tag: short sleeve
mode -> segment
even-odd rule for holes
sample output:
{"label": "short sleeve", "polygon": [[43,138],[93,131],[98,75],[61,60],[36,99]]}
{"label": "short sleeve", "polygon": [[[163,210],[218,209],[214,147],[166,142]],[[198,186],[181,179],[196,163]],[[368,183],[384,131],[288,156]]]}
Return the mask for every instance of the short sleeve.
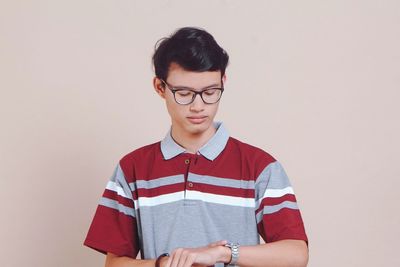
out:
{"label": "short sleeve", "polygon": [[256,216],[258,232],[266,243],[287,239],[305,240],[308,245],[308,240],[301,215],[292,186],[286,173],[282,166],[277,160],[268,164],[258,176],[255,184],[256,190]]}
{"label": "short sleeve", "polygon": [[85,240],[83,244],[104,254],[108,252],[121,256],[127,256],[135,259],[139,251],[139,243],[135,207],[132,192],[119,163],[113,174],[109,180],[101,198]]}

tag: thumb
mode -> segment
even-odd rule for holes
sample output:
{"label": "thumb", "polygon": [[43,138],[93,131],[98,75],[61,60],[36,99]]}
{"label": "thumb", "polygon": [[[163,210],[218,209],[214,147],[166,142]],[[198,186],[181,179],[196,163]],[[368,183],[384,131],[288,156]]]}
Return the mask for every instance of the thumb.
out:
{"label": "thumb", "polygon": [[228,243],[227,242],[226,240],[220,240],[209,244],[208,246],[211,247],[222,246]]}

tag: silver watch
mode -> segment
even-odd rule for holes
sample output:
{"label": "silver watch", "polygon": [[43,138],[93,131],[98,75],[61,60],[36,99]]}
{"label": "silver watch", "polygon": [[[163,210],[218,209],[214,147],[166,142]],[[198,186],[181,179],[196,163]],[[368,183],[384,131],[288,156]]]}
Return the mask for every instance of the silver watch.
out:
{"label": "silver watch", "polygon": [[237,266],[237,262],[239,258],[239,249],[240,245],[237,243],[228,242],[225,246],[230,248],[231,250],[231,261],[227,264],[224,265],[226,266]]}

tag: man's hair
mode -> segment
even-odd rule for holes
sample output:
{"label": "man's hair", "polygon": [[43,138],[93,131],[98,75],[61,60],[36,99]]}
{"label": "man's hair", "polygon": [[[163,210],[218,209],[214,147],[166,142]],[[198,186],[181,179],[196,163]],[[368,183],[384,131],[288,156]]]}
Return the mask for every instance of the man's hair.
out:
{"label": "man's hair", "polygon": [[168,70],[171,63],[176,63],[185,70],[190,71],[202,72],[205,71],[221,71],[221,77],[225,74],[225,70],[228,64],[229,57],[226,51],[218,45],[213,36],[203,29],[192,27],[186,27],[176,30],[171,36],[160,39],[155,46],[155,51],[152,59],[156,76],[161,79],[166,80],[168,75]]}

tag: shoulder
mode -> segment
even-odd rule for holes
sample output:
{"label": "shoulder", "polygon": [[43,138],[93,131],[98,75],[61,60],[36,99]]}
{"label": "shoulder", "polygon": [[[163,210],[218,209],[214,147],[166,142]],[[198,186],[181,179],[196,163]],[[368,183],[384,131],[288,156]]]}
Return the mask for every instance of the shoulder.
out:
{"label": "shoulder", "polygon": [[238,139],[233,137],[228,138],[230,139],[229,141],[233,147],[235,149],[241,152],[245,156],[249,157],[260,158],[271,161],[275,161],[275,158],[268,152],[263,149],[253,145],[249,144]]}
{"label": "shoulder", "polygon": [[123,170],[126,174],[131,173],[133,173],[135,166],[146,164],[150,162],[154,162],[155,159],[162,156],[161,154],[160,145],[160,141],[154,143],[140,147],[126,154],[120,159],[119,164]]}
{"label": "shoulder", "polygon": [[241,157],[242,161],[246,162],[256,168],[256,172],[259,173],[270,164],[277,161],[271,154],[263,149],[258,147],[239,140],[231,136],[228,143],[230,152],[235,153],[239,153],[240,157]]}
{"label": "shoulder", "polygon": [[121,161],[132,161],[140,159],[144,157],[146,158],[148,157],[155,156],[155,155],[160,153],[160,141],[140,147],[128,153],[121,158]]}

